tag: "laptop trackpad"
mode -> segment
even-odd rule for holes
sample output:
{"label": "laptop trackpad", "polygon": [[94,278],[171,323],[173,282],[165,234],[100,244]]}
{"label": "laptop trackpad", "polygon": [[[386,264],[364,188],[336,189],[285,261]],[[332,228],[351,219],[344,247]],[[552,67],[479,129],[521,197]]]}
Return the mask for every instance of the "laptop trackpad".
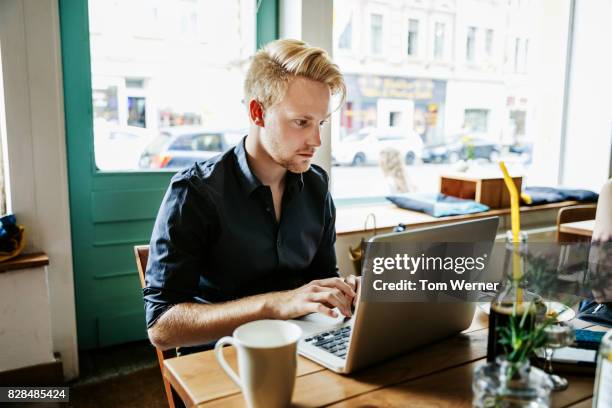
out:
{"label": "laptop trackpad", "polygon": [[313,334],[333,328],[341,326],[344,322],[344,316],[342,315],[335,309],[339,316],[336,318],[332,318],[320,313],[312,313],[297,319],[288,320],[298,325],[303,330],[303,337],[308,337]]}

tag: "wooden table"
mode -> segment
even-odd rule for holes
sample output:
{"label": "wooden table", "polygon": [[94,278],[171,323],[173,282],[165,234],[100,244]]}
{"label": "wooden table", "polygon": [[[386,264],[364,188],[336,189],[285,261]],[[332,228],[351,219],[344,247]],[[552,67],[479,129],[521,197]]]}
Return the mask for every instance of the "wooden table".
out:
{"label": "wooden table", "polygon": [[595,220],[588,220],[586,221],[581,221],[561,224],[559,227],[559,231],[563,233],[577,235],[581,237],[591,237],[594,229]]}
{"label": "wooden table", "polygon": [[[347,376],[334,373],[303,357],[298,357],[298,373],[292,403],[298,407],[330,406],[337,407],[404,407],[408,406],[429,407],[471,407],[472,401],[471,383],[474,369],[485,362],[487,338],[487,316],[478,311],[470,328],[460,334],[380,364],[356,372]],[[189,407],[244,407],[245,403],[240,391],[221,369],[216,360],[212,350],[191,355],[164,360],[164,375]],[[570,382],[569,390],[553,393],[553,407],[589,407],[594,385],[592,376],[566,375]],[[224,351],[227,360],[236,371],[236,349],[228,347]],[[583,328],[587,327],[606,330],[575,319],[573,325]]]}

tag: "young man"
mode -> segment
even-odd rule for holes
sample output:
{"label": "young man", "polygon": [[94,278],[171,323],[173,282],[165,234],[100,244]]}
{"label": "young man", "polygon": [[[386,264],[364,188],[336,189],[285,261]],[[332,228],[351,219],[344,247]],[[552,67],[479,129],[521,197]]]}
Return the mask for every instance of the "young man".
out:
{"label": "young man", "polygon": [[220,337],[230,334],[240,324],[259,319],[292,319],[315,311],[336,317],[335,307],[346,316],[350,316],[357,283],[356,277],[338,278],[335,251],[335,209],[328,188],[328,177],[324,170],[310,162],[321,142],[321,128],[330,116],[330,96],[337,93],[344,100],[346,91],[342,75],[323,50],[295,40],[278,40],[267,45],[255,55],[245,81],[245,93],[250,121],[249,133],[236,147],[206,162],[198,163],[174,176],[160,208],[151,240],[144,295],[148,332],[151,342],[161,349],[201,345],[208,348]]}

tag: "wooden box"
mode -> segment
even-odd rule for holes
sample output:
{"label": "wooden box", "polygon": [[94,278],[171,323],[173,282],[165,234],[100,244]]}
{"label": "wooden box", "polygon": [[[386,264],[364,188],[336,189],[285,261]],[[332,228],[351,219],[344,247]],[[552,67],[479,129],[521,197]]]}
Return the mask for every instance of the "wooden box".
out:
{"label": "wooden box", "polygon": [[[480,176],[468,174],[441,175],[440,188],[441,193],[459,198],[470,199],[486,205],[493,209],[510,207],[510,195],[506,187],[503,177],[493,177]],[[521,191],[522,177],[513,177],[513,180],[519,192]]]}

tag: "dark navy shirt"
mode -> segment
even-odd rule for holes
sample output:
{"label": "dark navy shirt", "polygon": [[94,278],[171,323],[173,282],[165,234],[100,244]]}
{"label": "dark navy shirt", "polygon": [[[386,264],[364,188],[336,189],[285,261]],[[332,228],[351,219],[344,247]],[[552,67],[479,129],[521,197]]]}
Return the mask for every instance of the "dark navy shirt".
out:
{"label": "dark navy shirt", "polygon": [[338,276],[335,251],[335,209],[328,187],[328,177],[324,170],[314,164],[303,174],[287,172],[280,221],[276,221],[271,189],[260,182],[250,170],[243,140],[236,147],[210,160],[196,164],[176,174],[172,179],[159,210],[150,243],[150,252],[146,274],[146,286],[143,290],[147,324],[149,329],[163,313],[175,304],[186,302],[213,303],[228,301],[260,293],[296,288],[315,279]]}

